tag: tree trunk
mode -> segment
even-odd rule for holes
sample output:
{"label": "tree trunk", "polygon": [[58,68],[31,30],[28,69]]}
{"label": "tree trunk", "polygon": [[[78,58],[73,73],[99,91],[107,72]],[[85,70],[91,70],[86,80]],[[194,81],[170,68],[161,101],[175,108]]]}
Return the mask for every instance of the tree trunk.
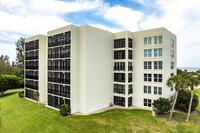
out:
{"label": "tree trunk", "polygon": [[177,100],[178,95],[178,91],[176,91],[176,93],[173,105],[172,104],[172,108],[170,113],[169,120],[171,120],[172,114]]}
{"label": "tree trunk", "polygon": [[187,118],[186,122],[187,121],[188,123],[189,120],[191,109],[193,97],[193,89],[191,89],[191,96],[189,108]]}

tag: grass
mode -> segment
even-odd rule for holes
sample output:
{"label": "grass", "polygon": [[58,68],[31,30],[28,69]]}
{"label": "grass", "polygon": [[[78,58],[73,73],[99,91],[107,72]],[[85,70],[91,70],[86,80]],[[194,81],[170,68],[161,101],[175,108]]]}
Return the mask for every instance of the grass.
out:
{"label": "grass", "polygon": [[[71,133],[69,132],[82,133],[99,133],[105,133],[109,132],[113,133],[143,132],[148,133],[155,132],[159,132],[164,133],[169,132],[173,133],[176,132],[187,133],[200,132],[200,115],[192,116],[190,118],[190,123],[185,122],[186,115],[177,113],[173,113],[173,118],[176,122],[175,124],[167,121],[167,117],[153,118],[151,111],[135,109],[136,110],[115,109],[96,114],[85,116],[77,116],[61,117],[58,111],[42,106],[39,106],[35,103],[27,100],[23,98],[19,98],[17,92],[22,91],[19,89],[15,92],[7,92],[5,96],[0,98],[1,109],[0,112],[1,121],[0,130],[1,133],[34,133],[38,132],[47,133],[60,133],[64,132]],[[200,90],[195,90],[195,92],[200,98]],[[196,110],[200,113],[200,103]]]}

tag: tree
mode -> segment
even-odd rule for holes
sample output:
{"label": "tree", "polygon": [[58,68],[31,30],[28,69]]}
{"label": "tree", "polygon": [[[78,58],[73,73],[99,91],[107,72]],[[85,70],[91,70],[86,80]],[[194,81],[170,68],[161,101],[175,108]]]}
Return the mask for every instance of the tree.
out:
{"label": "tree", "polygon": [[178,92],[182,81],[182,77],[180,75],[176,75],[168,79],[166,85],[170,87],[174,85],[175,84],[174,88],[175,88],[176,93],[174,101],[172,107],[169,118],[170,121],[172,116],[172,115],[176,102],[178,96]]}
{"label": "tree", "polygon": [[39,106],[39,97],[40,95],[38,91],[35,91],[34,93],[34,97],[36,100]]}
{"label": "tree", "polygon": [[187,118],[186,122],[187,121],[189,121],[189,120],[191,109],[193,97],[193,92],[194,86],[198,86],[199,84],[199,80],[195,77],[192,75],[191,74],[189,78],[188,76],[189,84],[189,85],[191,89],[191,95],[189,108]]}
{"label": "tree", "polygon": [[24,71],[24,56],[25,42],[25,38],[21,37],[19,37],[21,38],[16,41],[18,42],[15,42],[16,48],[17,59],[16,60],[17,65],[20,69]]}

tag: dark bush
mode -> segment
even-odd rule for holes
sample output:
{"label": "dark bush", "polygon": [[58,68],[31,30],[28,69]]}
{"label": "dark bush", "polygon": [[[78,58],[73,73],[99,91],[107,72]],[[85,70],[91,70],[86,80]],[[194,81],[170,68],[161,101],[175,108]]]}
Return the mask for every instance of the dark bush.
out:
{"label": "dark bush", "polygon": [[66,116],[70,114],[71,110],[69,105],[67,104],[63,104],[61,105],[60,106],[60,112],[61,116]]}
{"label": "dark bush", "polygon": [[3,94],[6,90],[16,88],[23,87],[24,82],[23,78],[18,77],[14,75],[0,75],[0,95],[4,95]]}
{"label": "dark bush", "polygon": [[171,108],[171,104],[169,100],[170,99],[162,98],[160,97],[159,99],[155,100],[154,101],[153,106],[153,110],[154,110],[156,114],[160,115],[166,113],[168,113]]}
{"label": "dark bush", "polygon": [[24,91],[22,91],[18,93],[19,97],[22,98],[24,97]]}
{"label": "dark bush", "polygon": [[[190,91],[180,90],[178,94],[178,96],[175,108],[183,111],[188,112],[190,99],[191,95],[191,92]],[[194,110],[198,105],[198,97],[195,93],[193,97],[191,111],[195,111]]]}

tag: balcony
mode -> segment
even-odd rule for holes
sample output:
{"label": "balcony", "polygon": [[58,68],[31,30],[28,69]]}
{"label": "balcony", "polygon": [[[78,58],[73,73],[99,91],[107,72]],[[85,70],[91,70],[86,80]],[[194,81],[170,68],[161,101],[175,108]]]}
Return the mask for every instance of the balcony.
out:
{"label": "balcony", "polygon": [[65,97],[70,98],[70,93],[69,92],[67,93],[54,90],[55,89],[48,88],[48,93],[49,93],[61,96]]}
{"label": "balcony", "polygon": [[65,39],[61,40],[63,39],[59,40],[56,39],[55,42],[48,43],[48,47],[50,47],[59,46],[69,44],[71,43],[71,39],[69,38],[66,39],[64,40]]}
{"label": "balcony", "polygon": [[49,59],[54,58],[69,58],[70,57],[70,53],[63,53],[59,54],[48,54],[48,57]]}
{"label": "balcony", "polygon": [[61,78],[56,78],[48,77],[48,81],[51,82],[62,83],[66,84],[70,84],[70,80]]}
{"label": "balcony", "polygon": [[38,86],[35,85],[25,84],[25,87],[30,88],[36,90],[38,90]]}
{"label": "balcony", "polygon": [[25,59],[27,60],[31,60],[38,59],[38,56],[31,56],[27,57],[27,55]]}
{"label": "balcony", "polygon": [[28,47],[26,45],[25,51],[34,50],[38,49],[39,47],[37,44],[36,46]]}
{"label": "balcony", "polygon": [[38,69],[38,66],[25,66],[25,69]]}
{"label": "balcony", "polygon": [[61,70],[66,71],[70,71],[70,66],[48,66],[48,70],[58,70],[63,71]]}
{"label": "balcony", "polygon": [[38,80],[38,76],[29,75],[25,75],[25,78],[34,79]]}

